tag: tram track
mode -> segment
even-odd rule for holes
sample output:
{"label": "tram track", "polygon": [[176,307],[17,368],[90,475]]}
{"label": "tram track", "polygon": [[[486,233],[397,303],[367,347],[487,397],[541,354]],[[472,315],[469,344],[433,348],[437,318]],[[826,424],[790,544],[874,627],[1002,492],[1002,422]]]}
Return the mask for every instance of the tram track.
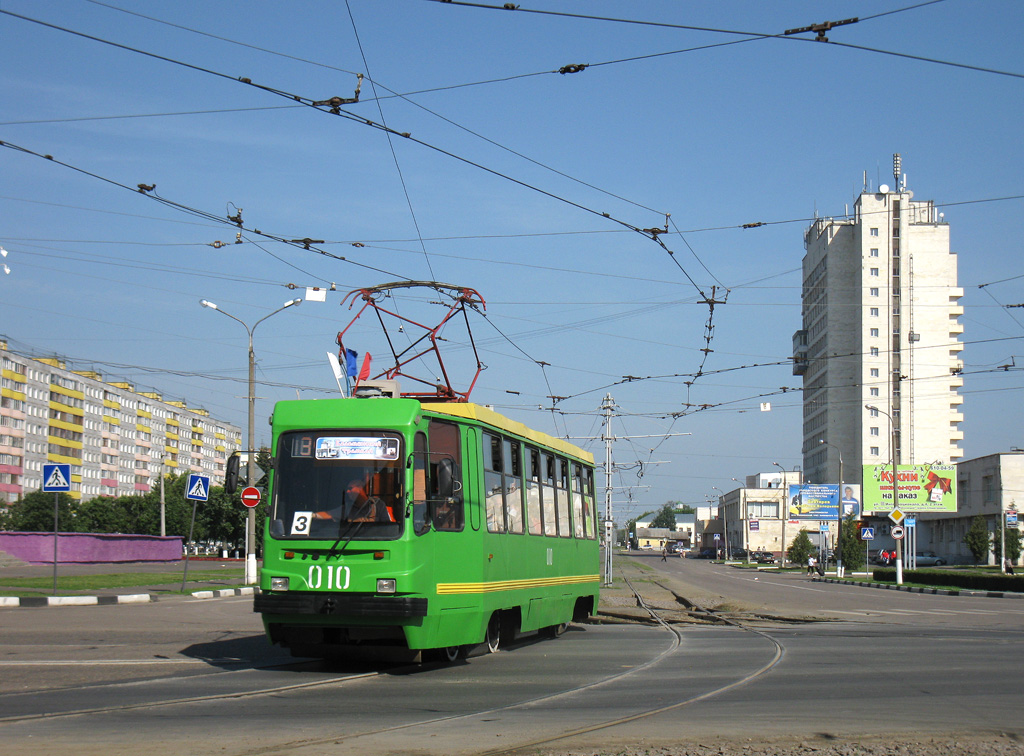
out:
{"label": "tram track", "polygon": [[[296,753],[328,745],[359,745],[360,741],[386,740],[389,736],[418,737],[417,730],[450,729],[462,725],[466,730],[501,715],[530,716],[528,711],[560,699],[571,698],[653,668],[681,650],[685,631],[660,615],[665,611],[652,606],[632,584],[625,581],[638,604],[662,630],[672,636],[672,642],[659,653],[637,665],[591,682],[499,706],[426,718],[394,725],[371,728],[356,732],[338,733],[271,744],[239,744],[227,750],[239,756],[259,756],[270,753]],[[377,670],[288,685],[271,686],[213,694],[180,697],[21,715],[0,718],[0,726],[23,722],[160,709],[236,700],[264,696],[286,696],[295,692],[316,689],[327,690],[380,677],[396,670]],[[670,703],[535,738],[531,740],[481,752],[493,756],[515,752],[525,748],[535,748],[672,711],[700,702],[747,684],[769,672],[784,657],[784,647],[772,637],[731,618],[717,616],[713,611],[694,605],[688,610],[716,624],[731,626],[766,638],[774,647],[774,653],[768,662],[730,682]],[[245,670],[229,670],[221,674],[241,674],[254,671],[249,668]],[[172,679],[160,677],[156,682]]]}

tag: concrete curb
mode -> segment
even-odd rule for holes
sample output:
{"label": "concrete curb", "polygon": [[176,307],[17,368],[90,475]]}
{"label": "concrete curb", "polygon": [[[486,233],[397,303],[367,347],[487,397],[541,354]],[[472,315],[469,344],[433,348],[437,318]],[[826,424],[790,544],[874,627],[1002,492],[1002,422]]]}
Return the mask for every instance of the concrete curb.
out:
{"label": "concrete curb", "polygon": [[957,591],[934,588],[927,588],[915,586],[901,586],[888,583],[862,582],[857,582],[828,578],[815,577],[814,582],[825,582],[846,585],[879,589],[896,590],[905,592],[935,595],[966,596],[991,598],[1024,599],[1024,594],[1018,593],[963,590]]}
{"label": "concrete curb", "polygon": [[244,588],[214,590],[193,592],[191,596],[198,599],[205,599],[247,595],[253,595],[256,590],[256,587],[242,587]]}
{"label": "concrete curb", "polygon": [[131,595],[105,596],[62,596],[40,597],[0,597],[0,607],[22,607],[77,606],[146,603],[154,601],[154,597],[149,594],[135,594]]}
{"label": "concrete curb", "polygon": [[[62,596],[40,597],[8,597],[0,596],[0,608],[30,608],[64,606],[81,606],[135,604],[156,602],[158,597],[148,594],[140,594],[105,596]],[[257,589],[253,586],[233,589],[224,589],[192,592],[190,596],[197,599],[207,599],[246,595],[252,595]]]}

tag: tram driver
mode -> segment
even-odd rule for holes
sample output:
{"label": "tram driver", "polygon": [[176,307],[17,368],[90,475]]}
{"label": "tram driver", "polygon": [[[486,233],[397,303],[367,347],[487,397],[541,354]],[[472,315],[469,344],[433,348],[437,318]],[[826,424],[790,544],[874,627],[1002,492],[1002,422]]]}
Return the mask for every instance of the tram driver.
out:
{"label": "tram driver", "polygon": [[366,481],[358,478],[350,481],[347,486],[342,503],[336,508],[325,511],[320,511],[315,514],[315,519],[339,520],[343,519],[348,522],[363,522],[392,523],[396,522],[393,512],[380,497],[368,495]]}

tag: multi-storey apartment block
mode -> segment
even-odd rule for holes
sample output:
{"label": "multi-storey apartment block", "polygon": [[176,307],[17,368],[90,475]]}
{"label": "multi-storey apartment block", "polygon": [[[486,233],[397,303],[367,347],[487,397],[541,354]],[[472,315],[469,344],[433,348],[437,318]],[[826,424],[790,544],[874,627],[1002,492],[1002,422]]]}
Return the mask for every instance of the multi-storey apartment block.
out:
{"label": "multi-storey apartment block", "polygon": [[159,484],[161,470],[209,475],[213,482],[222,482],[227,457],[241,446],[241,428],[210,417],[207,410],[187,407],[185,402],[165,400],[157,393],[136,391],[132,384],[120,381],[105,382],[98,372],[68,370],[62,359],[31,357],[10,352],[6,342],[0,341],[2,384],[0,391],[0,502],[13,502],[24,494],[41,488],[44,463],[66,463],[72,466],[72,497],[85,500],[102,495],[115,496],[146,493]]}
{"label": "multi-storey apartment block", "polygon": [[794,373],[803,376],[803,461],[807,481],[838,483],[841,453],[847,480],[858,480],[862,466],[894,462],[898,464],[954,463],[961,458],[961,374],[962,289],[957,287],[957,257],[950,251],[949,226],[931,201],[919,201],[902,185],[893,190],[883,184],[878,191],[864,191],[857,200],[852,218],[817,218],[804,234],[805,256],[803,261],[802,328],[794,334]]}

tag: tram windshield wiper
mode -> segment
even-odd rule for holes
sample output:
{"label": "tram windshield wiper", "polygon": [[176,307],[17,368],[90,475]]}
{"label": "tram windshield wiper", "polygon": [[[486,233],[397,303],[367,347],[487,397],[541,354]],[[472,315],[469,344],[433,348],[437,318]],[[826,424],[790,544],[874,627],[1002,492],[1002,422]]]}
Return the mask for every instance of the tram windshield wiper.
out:
{"label": "tram windshield wiper", "polygon": [[[343,553],[346,547],[351,541],[357,535],[365,521],[362,520],[354,522],[342,519],[339,523],[339,533],[338,538],[329,550],[327,554],[332,554],[336,551]],[[337,547],[344,537],[348,531],[342,532],[342,526],[349,524],[351,533],[342,545],[339,551]]]}

